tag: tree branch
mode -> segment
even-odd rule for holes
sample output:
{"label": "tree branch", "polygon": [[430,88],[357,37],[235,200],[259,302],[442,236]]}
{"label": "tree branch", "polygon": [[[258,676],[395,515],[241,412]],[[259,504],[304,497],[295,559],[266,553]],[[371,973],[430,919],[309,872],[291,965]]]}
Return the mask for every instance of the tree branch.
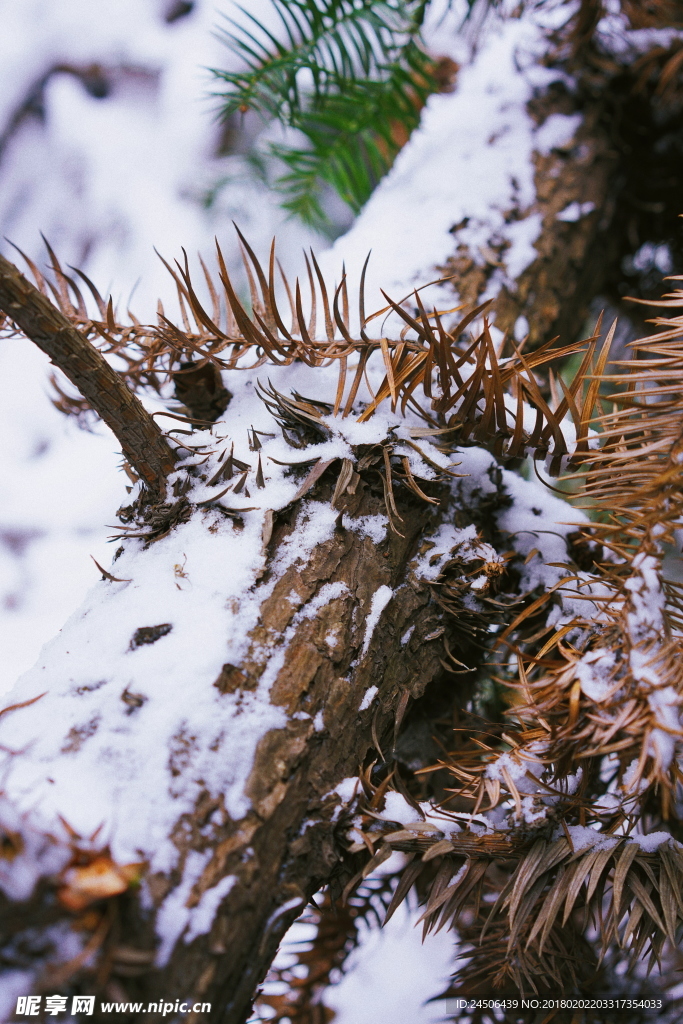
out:
{"label": "tree branch", "polygon": [[16,323],[27,338],[33,341],[69,379],[116,436],[121,445],[124,456],[139,475],[152,490],[163,492],[167,475],[174,468],[175,456],[158,426],[137,398],[103,356],[45,295],[26,279],[16,266],[0,255],[0,309]]}

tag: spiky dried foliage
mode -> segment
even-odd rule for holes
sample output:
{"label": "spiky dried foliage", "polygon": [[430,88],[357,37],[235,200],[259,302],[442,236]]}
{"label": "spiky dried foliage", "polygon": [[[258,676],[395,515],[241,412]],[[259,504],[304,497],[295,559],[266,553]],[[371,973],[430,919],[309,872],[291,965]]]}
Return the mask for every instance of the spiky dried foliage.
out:
{"label": "spiky dried foliage", "polygon": [[[80,270],[73,270],[96,304],[100,319],[90,317],[80,285],[64,271],[49,245],[54,282],[46,278],[33,261],[22,253],[41,293],[51,296],[63,314],[116,365],[118,372],[134,392],[149,390],[168,398],[168,382],[174,383],[176,396],[184,402],[183,381],[209,367],[222,370],[301,361],[312,367],[337,363],[339,375],[335,401],[329,411],[344,418],[357,411],[360,422],[369,419],[381,403],[389,400],[393,410],[417,412],[447,447],[464,443],[484,444],[506,461],[533,452],[538,459],[552,451],[551,473],[558,473],[569,451],[561,423],[568,410],[574,418],[581,452],[586,444],[592,393],[582,402],[576,397],[596,339],[554,348],[555,338],[526,356],[511,341],[512,355],[506,357],[494,346],[485,316],[487,302],[447,327],[445,318],[459,310],[427,311],[418,289],[399,303],[385,295],[387,306],[366,316],[364,290],[367,261],[361,274],[359,290],[359,337],[352,338],[346,273],[331,293],[314,256],[306,257],[308,302],[304,310],[304,291],[298,279],[292,288],[279,264],[272,244],[267,274],[241,232],[237,229],[250,291],[251,312],[244,306],[228,273],[221,247],[217,244],[218,278],[217,282],[199,257],[212,308],[209,314],[198,295],[191,276],[187,256],[173,266],[163,260],[176,285],[182,325],[171,322],[160,303],[156,325],[144,325],[129,311],[127,324],[116,314],[111,296],[106,302],[92,282]],[[582,368],[555,409],[551,409],[538,384],[537,371],[545,365],[581,350],[585,344],[589,346]],[[370,357],[380,352],[387,374],[372,402],[360,408],[358,394]],[[207,418],[194,415],[187,402],[190,424],[206,425],[226,408],[225,396],[212,400],[219,387],[215,380],[201,408]],[[399,339],[369,336],[369,324],[392,311],[405,323]],[[82,418],[88,409],[82,397],[71,398],[59,386],[56,407]],[[276,265],[290,307],[285,314],[276,294]],[[531,430],[524,423],[525,402],[537,412]],[[285,418],[293,408],[290,401],[278,399]],[[484,326],[474,338],[467,333],[469,327],[483,322]],[[0,328],[6,335],[14,330],[8,318]],[[322,318],[324,337],[317,332]],[[414,315],[405,306],[414,302]]]}
{"label": "spiky dried foliage", "polygon": [[[683,856],[678,845],[666,843],[650,854],[625,836],[595,836],[596,842],[575,850],[570,835],[555,837],[517,829],[476,834],[466,827],[466,815],[445,816],[439,821],[421,821],[399,826],[377,818],[363,830],[364,841],[373,843],[377,850],[361,873],[365,877],[396,850],[408,854],[409,861],[386,914],[390,917],[413,885],[423,894],[425,905],[421,918],[425,934],[465,923],[473,944],[462,956],[470,960],[461,979],[474,991],[481,985],[512,992],[576,991],[595,980],[599,964],[613,944],[625,948],[632,969],[646,952],[650,956],[650,967],[659,962],[666,938],[674,945],[683,921],[681,891]],[[587,926],[600,921],[597,946],[586,937]]]}
{"label": "spiky dried foliage", "polygon": [[[679,708],[683,692],[681,669],[681,591],[678,583],[667,579],[662,567],[666,546],[674,547],[683,511],[681,492],[683,386],[683,324],[680,317],[656,318],[654,322],[661,329],[657,335],[632,343],[637,359],[616,362],[616,373],[598,373],[589,386],[609,388],[613,408],[593,420],[600,433],[598,450],[581,454],[585,476],[580,501],[600,515],[592,530],[602,545],[606,558],[587,583],[593,590],[590,599],[597,611],[572,626],[584,628],[584,636],[565,646],[557,639],[558,662],[548,669],[538,657],[523,681],[528,710],[518,710],[522,721],[546,722],[547,755],[565,774],[573,764],[614,753],[618,759],[623,799],[611,812],[613,820],[642,806],[648,791],[656,788],[665,819],[679,778],[675,752],[680,744]],[[665,297],[664,306],[683,306],[683,292],[677,290]]]}
{"label": "spiky dried foliage", "polygon": [[[578,503],[591,508],[596,520],[583,534],[584,545],[593,544],[590,572],[573,565],[556,589],[572,589],[589,610],[558,629],[543,624],[554,595],[547,592],[527,603],[496,641],[510,652],[507,664],[496,661],[509,706],[505,719],[458,733],[453,747],[428,773],[448,772],[453,782],[441,801],[441,816],[397,827],[366,807],[361,840],[373,853],[362,875],[399,849],[411,857],[390,910],[414,885],[423,896],[425,929],[459,926],[468,946],[449,994],[485,994],[492,978],[501,992],[599,991],[610,955],[621,949],[632,973],[646,956],[648,972],[675,948],[683,929],[683,859],[680,843],[680,708],[683,701],[680,585],[665,578],[664,554],[674,549],[683,514],[683,317],[656,317],[657,334],[633,343],[634,359],[607,366],[612,330],[599,354],[588,349],[581,371],[581,387],[563,390],[575,423],[582,423],[568,481],[579,484]],[[666,294],[662,307],[683,308],[683,289]],[[649,843],[635,836],[666,824],[666,830]],[[491,815],[507,824],[493,831],[485,815]],[[588,423],[600,432],[588,437]]]}

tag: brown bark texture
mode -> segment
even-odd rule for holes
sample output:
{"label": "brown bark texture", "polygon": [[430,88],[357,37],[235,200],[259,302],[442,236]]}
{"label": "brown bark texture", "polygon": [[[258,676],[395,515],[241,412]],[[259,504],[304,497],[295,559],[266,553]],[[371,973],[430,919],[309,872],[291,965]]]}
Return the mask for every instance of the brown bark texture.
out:
{"label": "brown bark texture", "polygon": [[167,475],[174,468],[175,456],[156,423],[102,355],[60,311],[9,261],[0,255],[0,309],[38,346],[78,389],[119,440],[124,456],[150,489],[163,492]]}
{"label": "brown bark texture", "polygon": [[[332,540],[318,547],[308,565],[287,570],[261,609],[261,623],[252,639],[254,651],[272,644],[289,625],[294,612],[286,597],[293,588],[306,603],[325,582],[344,583],[349,590],[299,625],[271,691],[271,701],[287,709],[288,727],[268,733],[260,743],[247,789],[253,807],[245,819],[230,824],[225,836],[216,837],[213,856],[197,888],[196,897],[227,874],[236,874],[238,881],[222,906],[210,934],[187,946],[179,942],[165,970],[147,981],[151,991],[190,991],[217,1007],[214,1020],[234,1024],[247,1019],[255,990],[265,975],[283,935],[308,898],[330,875],[339,859],[341,834],[334,813],[340,799],[330,792],[342,779],[354,776],[374,746],[374,757],[391,758],[394,723],[408,699],[420,697],[428,684],[443,672],[442,615],[427,586],[412,573],[410,561],[427,528],[440,520],[448,506],[437,513],[416,502],[402,508],[404,538],[393,533],[383,546],[341,528]],[[261,670],[256,652],[238,667],[226,666],[215,685],[225,690],[254,688]],[[363,655],[364,626],[373,594],[384,584],[395,590],[393,595]],[[192,833],[213,809],[199,805],[193,822],[178,831],[181,843],[205,842]],[[379,501],[364,489],[352,501],[355,514],[372,514]],[[363,712],[358,709],[369,686],[378,686],[377,698]],[[294,715],[303,711],[312,716],[322,715],[322,729]],[[325,637],[335,629],[335,646],[331,653]],[[411,626],[415,628],[406,646],[400,640]],[[160,894],[168,885],[168,879],[158,879]]]}

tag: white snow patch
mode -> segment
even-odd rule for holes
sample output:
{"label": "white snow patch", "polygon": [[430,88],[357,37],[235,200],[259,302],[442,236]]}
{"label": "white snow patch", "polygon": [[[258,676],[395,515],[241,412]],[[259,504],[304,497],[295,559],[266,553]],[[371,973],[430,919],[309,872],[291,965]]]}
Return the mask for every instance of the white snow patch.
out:
{"label": "white snow patch", "polygon": [[347,777],[338,784],[331,792],[338,794],[343,802],[347,804],[352,800],[359,788],[359,781],[357,777]]}
{"label": "white snow patch", "polygon": [[655,851],[662,845],[668,842],[675,842],[670,833],[663,831],[658,831],[647,834],[649,835],[631,834],[628,839],[638,844],[643,851],[650,853]]}
{"label": "white snow patch", "polygon": [[3,972],[2,987],[0,991],[0,1020],[9,1022],[15,1018],[18,997],[25,996],[32,991],[36,980],[35,971],[17,970],[7,970]]}
{"label": "white snow patch", "polygon": [[365,634],[361,651],[361,657],[365,656],[367,652],[375,629],[378,623],[382,612],[393,596],[394,592],[388,585],[381,585],[373,595],[369,611],[366,618]]}
{"label": "white snow patch", "polygon": [[680,708],[681,704],[681,697],[671,685],[651,691],[648,695],[648,702],[653,713],[658,727],[654,728],[650,734],[649,745],[649,751],[666,769],[670,765],[675,753],[676,745],[681,733]]}
{"label": "white snow patch", "polygon": [[604,701],[614,689],[613,672],[616,661],[616,656],[614,652],[597,649],[586,654],[575,664],[576,677],[580,682],[583,693],[597,703]]}
{"label": "white snow patch", "polygon": [[544,769],[543,764],[528,750],[516,752],[505,752],[488,765],[485,773],[488,778],[504,781],[505,777],[504,770],[513,782],[525,779],[529,772],[534,776],[538,777]]}
{"label": "white snow patch", "polygon": [[[5,834],[21,833],[24,848],[12,859],[0,857],[0,887],[12,901],[22,902],[30,897],[36,883],[41,874],[56,875],[67,865],[71,857],[69,846],[56,844],[50,836],[45,836],[38,830],[26,828],[22,816],[9,800],[0,795],[0,826]],[[66,832],[61,823],[57,834],[66,839]]]}
{"label": "white snow patch", "polygon": [[418,813],[405,799],[400,793],[390,790],[385,794],[385,803],[384,808],[381,812],[383,818],[387,820],[394,821],[401,824],[409,824],[415,822],[419,817]]}
{"label": "white snow patch", "polygon": [[[454,554],[464,562],[479,560],[499,562],[499,555],[490,545],[480,540],[475,525],[457,529],[451,522],[443,522],[429,539],[430,548],[416,560],[415,574],[424,580],[436,580],[447,562]],[[485,576],[480,582],[480,586],[487,581]]]}
{"label": "white snow patch", "polygon": [[571,773],[564,777],[562,781],[564,786],[564,790],[568,795],[572,795],[577,792],[583,778],[583,768],[579,767],[575,773]]}
{"label": "white snow patch", "polygon": [[538,254],[534,246],[541,233],[543,221],[541,213],[533,213],[508,225],[505,232],[506,238],[512,245],[505,255],[507,278],[513,283],[534,260]]}
{"label": "white snow patch", "polygon": [[184,935],[184,940],[187,944],[199,935],[208,933],[212,926],[218,908],[224,897],[228,895],[237,880],[236,876],[229,875],[220,880],[215,886],[204,891],[198,904],[190,911],[187,930]]}
{"label": "white snow patch", "polygon": [[530,327],[529,322],[526,316],[520,314],[515,321],[513,332],[515,341],[519,343],[528,335]]}
{"label": "white snow patch", "polygon": [[404,646],[408,643],[415,629],[415,625],[414,624],[408,628],[401,638],[401,645]]}
{"label": "white snow patch", "polygon": [[358,533],[362,536],[367,536],[376,544],[381,543],[386,538],[388,527],[388,517],[380,514],[376,515],[360,516],[353,519],[346,512],[342,518],[342,524],[346,529],[350,529]]}
{"label": "white snow patch", "polygon": [[640,761],[636,756],[629,764],[623,776],[622,783],[624,789],[627,793],[633,790],[637,777],[638,779],[638,792],[641,792],[648,787],[646,780],[642,778],[642,775],[638,776],[638,768]]}
{"label": "white snow patch", "polygon": [[378,686],[371,686],[366,692],[359,707],[359,712],[367,709],[372,703],[378,691]]}
{"label": "white snow patch", "polygon": [[579,203],[577,200],[568,205],[556,215],[556,219],[560,221],[570,223],[578,221],[595,210],[595,204],[592,202]]}
{"label": "white snow patch", "polygon": [[201,852],[190,850],[186,859],[181,883],[170,892],[159,909],[156,920],[156,929],[161,941],[156,957],[156,964],[162,968],[167,962],[176,942],[190,922],[192,910],[186,905],[194,886],[211,858],[211,849]]}
{"label": "white snow patch", "polygon": [[[617,845],[619,839],[612,836],[604,835],[587,826],[576,825],[567,827],[573,848],[575,852],[580,852],[588,848],[599,849],[610,849]],[[558,832],[559,837],[563,832]]]}
{"label": "white snow patch", "polygon": [[582,114],[565,115],[558,113],[553,113],[540,125],[535,134],[535,148],[541,155],[549,155],[552,150],[556,148],[565,149],[573,139],[582,121]]}
{"label": "white snow patch", "polygon": [[[336,582],[323,585],[318,592],[306,605],[299,613],[299,618],[304,619],[314,619],[321,608],[335,599],[349,592],[346,584],[342,582]],[[334,642],[334,636],[331,641]]]}

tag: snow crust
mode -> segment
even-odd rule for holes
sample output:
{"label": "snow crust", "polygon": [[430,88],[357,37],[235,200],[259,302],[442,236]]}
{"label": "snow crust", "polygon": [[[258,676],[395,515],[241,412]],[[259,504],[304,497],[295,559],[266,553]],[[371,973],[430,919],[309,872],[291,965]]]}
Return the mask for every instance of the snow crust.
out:
{"label": "snow crust", "polygon": [[364,696],[358,710],[363,711],[370,707],[378,691],[378,687],[373,685],[374,686],[369,687]]}
{"label": "snow crust", "polygon": [[211,850],[201,852],[190,850],[187,857],[181,882],[166,898],[157,915],[156,928],[162,940],[157,952],[157,963],[162,966],[166,963],[176,941],[189,925],[192,912],[186,905],[193,888],[211,857]]}
{"label": "snow crust", "polygon": [[614,688],[612,678],[612,671],[616,662],[616,654],[611,651],[596,650],[586,653],[576,664],[576,675],[580,682],[582,691],[590,698],[598,703],[607,699]]}
{"label": "snow crust", "polygon": [[681,31],[673,28],[657,29],[650,28],[634,30],[630,28],[626,14],[622,12],[619,0],[606,0],[603,16],[596,27],[596,39],[604,49],[623,60],[634,60],[641,54],[657,46],[668,48],[674,40],[681,38]]}
{"label": "snow crust", "polygon": [[[435,11],[426,31],[438,50],[462,64],[454,93],[430,97],[419,126],[350,230],[323,255],[323,267],[335,275],[343,258],[353,284],[369,250],[373,250],[367,278],[368,304],[377,309],[384,305],[380,288],[397,299],[438,276],[433,267],[443,265],[461,243],[482,267],[490,258],[491,246],[501,247],[501,264],[492,275],[486,297],[496,294],[504,284],[512,288],[514,280],[536,257],[535,243],[541,231],[541,216],[532,210],[535,200],[533,152],[548,153],[553,147],[568,146],[580,123],[580,116],[551,115],[540,127],[533,122],[525,107],[535,88],[562,77],[562,73],[542,67],[538,60],[547,50],[546,30],[562,24],[571,13],[571,5],[528,5],[514,17],[506,17],[513,8],[503,5],[502,17],[492,14],[474,44],[455,26],[464,11],[458,3],[449,18]],[[452,306],[452,289],[428,291],[429,301]],[[389,317],[385,330],[399,330],[399,322]],[[513,217],[505,217],[510,210],[521,211]]]}
{"label": "snow crust", "polygon": [[[608,835],[598,832],[595,828],[587,826],[568,826],[567,829],[575,852],[581,852],[588,849],[602,850],[607,849],[613,849],[619,842],[623,842],[623,837],[619,835]],[[626,838],[626,843],[636,843],[645,853],[652,853],[659,849],[663,844],[669,843],[681,847],[669,832],[657,831],[646,835],[632,833]],[[562,833],[561,829],[557,834],[558,839]]]}
{"label": "snow crust", "polygon": [[391,790],[386,793],[384,808],[381,815],[386,819],[403,824],[409,824],[415,821],[418,816],[414,808],[410,806],[403,796],[395,791]]}
{"label": "snow crust", "polygon": [[213,887],[205,890],[198,904],[191,910],[189,918],[189,926],[187,932],[184,936],[184,942],[190,942],[198,935],[208,933],[211,927],[220,903],[231,890],[237,880],[235,876],[225,876]]}
{"label": "snow crust", "polygon": [[593,211],[596,205],[592,202],[580,203],[576,201],[569,204],[555,216],[557,220],[569,223],[576,222]]}
{"label": "snow crust", "polygon": [[358,789],[359,784],[357,777],[347,777],[334,788],[333,792],[339,795],[341,799],[344,803],[348,803],[352,800]]}
{"label": "snow crust", "polygon": [[540,775],[543,769],[543,764],[530,753],[525,752],[517,757],[511,752],[503,753],[487,767],[486,776],[490,778],[500,780],[504,779],[504,771],[515,782],[526,778],[529,772],[535,776]]}
{"label": "snow crust", "polygon": [[536,151],[542,155],[548,156],[554,148],[564,148],[568,146],[582,122],[581,114],[568,115],[559,113],[552,113],[536,130],[534,139]]}
{"label": "snow crust", "polygon": [[231,890],[237,880],[235,876],[227,875],[214,886],[205,890],[198,903],[192,907],[187,906],[193,889],[211,858],[211,850],[201,852],[191,850],[186,859],[181,883],[168,895],[158,911],[157,920],[157,930],[162,939],[157,952],[156,961],[159,966],[163,966],[167,961],[177,940],[181,935],[187,944],[199,935],[209,932],[221,901]]}
{"label": "snow crust", "polygon": [[629,838],[638,844],[644,852],[650,853],[655,851],[662,845],[669,842],[675,843],[670,833],[662,831],[657,831],[646,835],[632,834]]}

